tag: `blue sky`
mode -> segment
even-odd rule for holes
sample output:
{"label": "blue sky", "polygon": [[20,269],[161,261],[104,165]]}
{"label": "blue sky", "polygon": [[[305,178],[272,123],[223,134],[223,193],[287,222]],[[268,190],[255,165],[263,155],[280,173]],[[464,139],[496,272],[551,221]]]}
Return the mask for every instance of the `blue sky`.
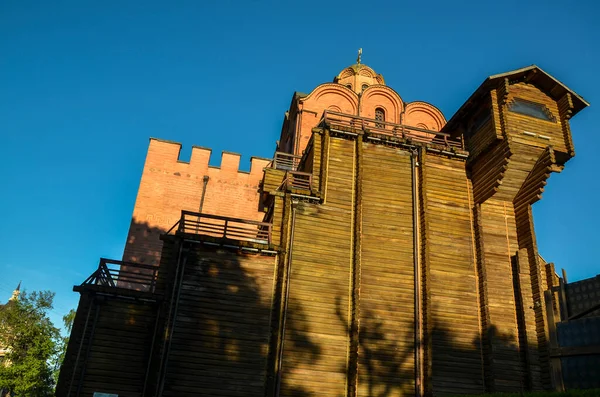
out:
{"label": "blue sky", "polygon": [[600,3],[593,1],[503,1],[402,2],[304,1],[76,1],[48,1],[6,0],[0,6],[0,220],[0,301],[7,299],[20,279],[27,290],[50,289],[56,291],[55,322],[79,301],[71,286],[84,280],[97,266],[98,257],[121,258],[150,136],[182,142],[184,159],[194,144],[213,148],[213,164],[218,165],[221,150],[243,153],[242,166],[248,169],[250,156],[271,157],[283,117],[294,91],[310,92],[316,85],[332,80],[339,71],[355,61],[357,48],[364,48],[363,62],[374,68],[406,101],[425,100],[439,107],[448,119],[487,76],[536,63],[592,103],[571,121],[577,155],[562,172],[551,177],[542,201],[533,206],[540,254],[567,270],[572,281],[600,273],[598,224],[600,217],[595,198],[599,196],[595,138],[600,117],[600,27]]}

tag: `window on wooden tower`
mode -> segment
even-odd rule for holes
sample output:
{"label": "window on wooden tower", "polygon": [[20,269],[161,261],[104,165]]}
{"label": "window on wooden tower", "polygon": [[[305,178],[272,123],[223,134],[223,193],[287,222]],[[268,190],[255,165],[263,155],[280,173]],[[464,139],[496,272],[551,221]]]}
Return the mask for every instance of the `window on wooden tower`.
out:
{"label": "window on wooden tower", "polygon": [[543,120],[555,122],[556,120],[550,111],[545,105],[533,102],[518,98],[515,98],[509,105],[509,111],[525,115]]}
{"label": "window on wooden tower", "polygon": [[[375,111],[375,120],[378,121],[384,122],[385,120],[385,111],[381,108],[376,108]],[[384,128],[386,126],[382,123],[376,123],[376,127],[380,128]]]}

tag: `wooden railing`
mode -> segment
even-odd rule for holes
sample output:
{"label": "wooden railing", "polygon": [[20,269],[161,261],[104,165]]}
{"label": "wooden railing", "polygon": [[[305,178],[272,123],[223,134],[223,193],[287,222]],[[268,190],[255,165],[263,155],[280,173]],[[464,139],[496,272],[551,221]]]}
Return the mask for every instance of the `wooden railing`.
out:
{"label": "wooden railing", "polygon": [[232,240],[243,241],[265,244],[271,244],[272,228],[272,224],[270,223],[213,215],[183,210],[181,214],[181,218],[167,233],[177,232],[183,234],[190,234],[201,235]]}
{"label": "wooden railing", "polygon": [[284,183],[287,191],[290,188],[298,189],[311,190],[312,188],[312,174],[310,173],[295,171],[288,171]]}
{"label": "wooden railing", "polygon": [[368,118],[355,116],[331,111],[324,111],[320,126],[327,125],[331,128],[354,129],[395,137],[404,138],[408,138],[415,142],[426,143],[431,143],[460,149],[464,149],[463,141],[459,138],[452,138],[449,134],[406,125],[392,123]]}
{"label": "wooden railing", "polygon": [[120,288],[141,291],[155,292],[158,267],[136,263],[120,261],[101,258],[100,263],[96,271],[81,284],[84,285],[93,285]]}
{"label": "wooden railing", "polygon": [[298,169],[298,166],[302,157],[300,156],[282,152],[276,152],[273,159],[272,168],[277,169],[294,171]]}

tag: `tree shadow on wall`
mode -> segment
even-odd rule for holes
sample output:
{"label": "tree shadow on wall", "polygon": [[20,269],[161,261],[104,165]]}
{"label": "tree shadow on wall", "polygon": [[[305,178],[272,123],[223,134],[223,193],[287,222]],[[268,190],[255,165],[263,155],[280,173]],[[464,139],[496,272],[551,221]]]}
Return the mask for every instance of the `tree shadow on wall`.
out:
{"label": "tree shadow on wall", "polygon": [[[273,366],[274,354],[269,352],[271,337],[277,328],[272,321],[272,310],[278,310],[272,303],[275,257],[241,253],[228,249],[191,244],[183,249],[181,264],[183,271],[176,316],[166,365],[163,396],[225,395],[230,396],[265,396],[265,387],[275,388],[278,372]],[[299,353],[297,358],[308,363],[318,358],[321,350],[311,339],[304,335],[294,339],[293,345],[286,346]],[[287,329],[298,330],[294,322],[306,316],[300,305],[296,301],[288,306]],[[293,396],[307,397],[311,394],[300,385],[284,385],[280,387]],[[293,370],[287,361],[285,370]]]}
{"label": "tree shadow on wall", "polygon": [[[414,321],[407,322],[402,328],[395,326],[396,322],[387,322],[383,320],[372,310],[360,307],[360,322],[358,344],[358,374],[357,381],[358,395],[366,397],[381,397],[401,395],[410,395],[414,393],[414,356],[415,352],[414,337]],[[347,325],[340,303],[341,299],[337,297],[336,314],[340,322]],[[394,309],[391,305],[380,302],[388,313],[394,313]],[[349,335],[350,328],[346,327]]]}
{"label": "tree shadow on wall", "polygon": [[[376,311],[360,306],[360,319],[358,361],[358,397],[382,397],[408,395],[413,395],[415,391],[415,360],[414,321],[398,322],[398,318],[409,315],[412,320],[412,307],[406,312],[383,302],[378,302],[379,307]],[[425,395],[445,396],[463,394],[481,394],[491,390],[492,385],[486,385],[484,369],[489,367],[489,360],[486,362],[481,338],[477,335],[466,335],[458,329],[453,329],[442,319],[433,318],[429,339],[425,337],[420,343],[423,349],[430,349],[430,369],[426,368],[427,362],[422,359],[421,364],[424,375],[424,387]],[[507,365],[513,376],[521,374],[521,378],[510,384],[505,382],[495,386],[496,391],[508,391],[519,392],[528,390],[523,358],[520,354],[515,336],[501,334],[495,326],[490,326],[487,334],[494,342],[494,352],[498,355],[501,365]],[[341,322],[346,325],[346,320],[338,300],[337,318]],[[504,362],[509,356],[513,361],[509,363]],[[383,318],[382,313],[390,314]]]}
{"label": "tree shadow on wall", "polygon": [[[141,300],[125,300],[106,295],[101,303],[96,332],[89,350],[87,342],[90,338],[95,313],[92,309],[89,322],[85,323],[88,306],[80,306],[67,355],[69,377],[64,375],[58,395],[66,395],[71,383],[71,374],[79,353],[71,395],[75,395],[80,382],[85,393],[91,387],[100,391],[129,395],[142,395],[144,379],[148,379],[144,396],[190,396],[207,395],[240,396],[263,396],[267,385],[273,387],[278,375],[273,366],[274,354],[269,350],[272,333],[276,333],[277,325],[273,323],[272,312],[279,310],[272,301],[275,257],[252,254],[241,254],[235,250],[193,243],[184,243],[179,262],[182,278],[176,277],[179,248],[178,241],[166,239],[163,243],[156,290],[164,295],[163,302],[155,305]],[[305,333],[296,336],[290,345],[308,365],[319,358],[320,348]],[[294,322],[306,317],[299,302],[295,302],[288,307],[287,329],[302,331]],[[156,244],[139,242],[134,252],[137,257],[156,258]],[[286,385],[284,377],[282,389],[294,396],[307,397],[312,395],[301,385]],[[134,227],[149,237],[166,232],[141,223]],[[149,293],[147,289],[133,288],[127,283],[117,283],[116,289],[135,289],[138,294]],[[113,335],[128,335],[121,340],[110,338],[97,330],[109,328]],[[110,376],[98,378],[94,371],[112,371]],[[122,314],[109,316],[108,306]],[[293,370],[295,359],[287,363],[286,370]],[[129,271],[137,272],[141,271],[130,266]],[[80,376],[85,365],[87,371],[84,376]],[[162,313],[155,324],[156,315]],[[80,351],[82,335],[84,342]]]}
{"label": "tree shadow on wall", "polygon": [[[292,397],[309,397],[314,396],[314,393],[308,390],[306,386],[297,384],[290,379],[295,370],[300,370],[309,368],[315,364],[321,356],[322,351],[321,346],[316,343],[309,335],[309,319],[298,300],[290,298],[286,315],[285,338],[283,346],[283,353],[280,384],[279,388],[281,396]],[[276,372],[275,377],[280,375]]]}

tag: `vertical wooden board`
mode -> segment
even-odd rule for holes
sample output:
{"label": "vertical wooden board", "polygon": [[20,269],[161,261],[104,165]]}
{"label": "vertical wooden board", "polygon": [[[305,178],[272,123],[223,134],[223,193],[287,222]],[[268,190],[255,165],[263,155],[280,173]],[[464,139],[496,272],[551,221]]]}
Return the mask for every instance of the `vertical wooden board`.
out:
{"label": "vertical wooden board", "polygon": [[489,199],[481,205],[481,222],[487,282],[486,288],[489,318],[488,330],[490,334],[492,346],[491,358],[494,369],[494,391],[520,391],[523,387],[523,372],[518,343],[518,331],[512,270],[512,257],[518,252],[518,247],[514,210],[511,202],[493,199]]}
{"label": "vertical wooden board", "polygon": [[164,396],[196,396],[200,394],[234,396],[260,395],[264,393],[269,338],[274,268],[277,258],[272,256],[248,255],[221,249],[193,248],[187,256],[184,275],[166,372]]}
{"label": "vertical wooden board", "polygon": [[432,385],[434,393],[479,393],[484,391],[479,326],[477,289],[475,273],[473,240],[471,224],[471,213],[472,205],[464,161],[427,155],[424,167],[426,206],[425,210],[429,221],[424,225],[429,239],[424,248],[427,252],[428,264],[427,284],[429,299],[428,306],[430,323],[426,326],[431,334]]}
{"label": "vertical wooden board", "polygon": [[300,395],[339,396],[346,394],[350,315],[349,308],[352,263],[354,166],[354,142],[337,138],[331,138],[327,167],[327,201],[322,205],[299,203],[296,210],[288,307],[286,322],[282,370],[282,396]]}
{"label": "vertical wooden board", "polygon": [[321,175],[320,173],[321,169],[322,143],[323,135],[318,133],[313,133],[312,165],[311,170],[306,172],[312,172],[313,176],[313,189],[316,191],[320,191],[320,187]]}
{"label": "vertical wooden board", "polygon": [[541,265],[537,248],[536,238],[534,228],[532,210],[530,205],[526,205],[515,210],[515,218],[517,227],[518,235],[519,248],[525,249],[531,287],[529,291],[522,291],[533,300],[533,310],[535,322],[531,330],[537,334],[537,343],[531,345],[538,351],[539,359],[540,380],[542,385],[550,385],[550,367],[547,349],[548,333],[548,326],[543,299],[544,292],[547,288],[547,282],[545,272],[545,267]]}
{"label": "vertical wooden board", "polygon": [[535,303],[532,292],[532,281],[527,249],[523,248],[519,250],[517,257],[517,267],[519,287],[518,291],[520,296],[518,296],[521,304],[517,309],[521,311],[521,322],[519,326],[521,350],[525,353],[527,366],[527,372],[526,376],[528,387],[533,390],[543,390],[542,370],[540,364],[540,357],[538,345],[538,338],[536,326]]}
{"label": "vertical wooden board", "polygon": [[403,150],[363,143],[362,232],[361,272],[359,318],[360,324],[358,378],[358,397],[376,395],[397,396],[414,395],[414,285],[412,191],[411,161],[409,152]]}
{"label": "vertical wooden board", "polygon": [[274,210],[273,208],[272,229],[272,243],[278,246],[281,244],[282,230],[283,214],[284,202],[282,197],[278,196],[273,198],[273,202]]}

